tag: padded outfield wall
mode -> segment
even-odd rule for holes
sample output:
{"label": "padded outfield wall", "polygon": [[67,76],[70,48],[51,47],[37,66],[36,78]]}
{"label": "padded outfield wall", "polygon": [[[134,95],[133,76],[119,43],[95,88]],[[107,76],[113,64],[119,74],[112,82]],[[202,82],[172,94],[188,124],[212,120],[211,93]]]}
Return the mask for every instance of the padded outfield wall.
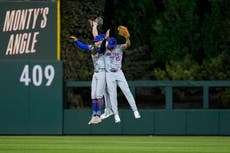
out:
{"label": "padded outfield wall", "polygon": [[[204,109],[198,110],[172,110],[172,87],[166,87],[167,96],[166,109],[161,110],[145,109],[140,111],[142,118],[139,120],[135,120],[130,110],[120,110],[120,114],[122,120],[121,124],[115,124],[112,117],[95,126],[90,126],[87,124],[91,115],[91,109],[81,110],[83,109],[72,110],[62,108],[65,102],[63,96],[65,90],[63,90],[63,67],[60,58],[60,30],[59,1],[0,1],[0,68],[1,72],[0,79],[0,135],[35,135],[39,134],[44,135],[98,135],[102,134],[109,135],[122,135],[126,134],[135,135],[230,135],[230,110],[207,110],[208,98],[204,98]],[[208,88],[204,87],[204,95],[208,96]],[[90,83],[85,86],[89,87]]]}
{"label": "padded outfield wall", "polygon": [[119,124],[114,123],[114,119],[115,118],[111,117],[96,125],[90,126],[87,124],[90,119],[91,111],[87,110],[64,110],[64,121],[63,134],[68,135],[132,135],[213,135],[217,136],[220,135],[230,135],[230,110],[161,110],[145,109],[140,111],[142,118],[138,120],[134,119],[134,117],[131,110],[122,109],[120,111],[121,123]]}
{"label": "padded outfield wall", "polygon": [[62,83],[63,79],[62,72],[62,62],[60,61],[59,24],[58,10],[59,5],[57,1],[0,1],[0,71],[1,69],[0,82],[0,134],[62,134],[62,127],[63,123],[62,114]]}

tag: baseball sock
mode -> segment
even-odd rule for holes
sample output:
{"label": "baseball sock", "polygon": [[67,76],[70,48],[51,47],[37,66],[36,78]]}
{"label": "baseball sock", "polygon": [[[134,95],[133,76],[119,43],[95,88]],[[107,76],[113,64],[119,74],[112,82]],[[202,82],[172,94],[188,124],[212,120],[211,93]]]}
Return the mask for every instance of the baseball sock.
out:
{"label": "baseball sock", "polygon": [[98,107],[97,114],[99,117],[101,114],[101,113],[103,106],[103,98],[99,98],[97,102],[98,103]]}
{"label": "baseball sock", "polygon": [[98,106],[98,104],[97,99],[92,99],[92,104],[93,116],[97,116]]}

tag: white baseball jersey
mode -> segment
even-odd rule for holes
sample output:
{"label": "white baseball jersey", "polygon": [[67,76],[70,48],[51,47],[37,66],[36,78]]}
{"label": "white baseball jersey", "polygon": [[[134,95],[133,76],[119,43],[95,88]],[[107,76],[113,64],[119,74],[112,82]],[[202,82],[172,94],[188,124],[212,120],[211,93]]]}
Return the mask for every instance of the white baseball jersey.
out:
{"label": "white baseball jersey", "polygon": [[105,57],[105,68],[107,72],[109,72],[121,70],[122,66],[122,60],[123,54],[122,45],[117,45],[116,48],[115,48],[111,51],[107,49],[106,48]]}
{"label": "white baseball jersey", "polygon": [[[91,55],[93,61],[94,67],[94,71],[97,72],[102,69],[105,69],[104,55],[100,53],[96,52],[98,53],[93,54],[92,52]],[[94,48],[92,47],[95,47],[90,45],[89,46],[89,47],[92,51]]]}
{"label": "white baseball jersey", "polygon": [[[104,59],[104,55],[97,52],[95,54],[91,53],[91,55],[94,67],[94,73],[92,78],[91,87],[91,98],[94,99],[98,99],[103,98],[103,96],[105,92],[105,87],[106,83],[105,78],[105,68]],[[91,46],[89,46],[91,50],[95,49]]]}
{"label": "white baseball jersey", "polygon": [[97,50],[101,48],[95,48],[95,46],[93,45],[87,45],[83,43],[80,41],[75,41],[76,45],[81,48],[88,52],[90,51],[94,66],[94,73],[92,78],[91,89],[91,98],[94,99],[98,99],[103,98],[103,96],[105,93],[105,68],[104,59],[104,55],[99,53]]}
{"label": "white baseball jersey", "polygon": [[117,85],[119,86],[126,98],[130,106],[133,111],[137,111],[137,108],[136,103],[132,94],[130,90],[127,82],[123,72],[121,69],[122,67],[122,62],[123,52],[122,45],[118,45],[111,51],[108,49],[106,49],[105,54],[105,60],[106,76],[106,80],[109,94],[111,103],[112,109],[115,115],[118,114],[117,95]]}

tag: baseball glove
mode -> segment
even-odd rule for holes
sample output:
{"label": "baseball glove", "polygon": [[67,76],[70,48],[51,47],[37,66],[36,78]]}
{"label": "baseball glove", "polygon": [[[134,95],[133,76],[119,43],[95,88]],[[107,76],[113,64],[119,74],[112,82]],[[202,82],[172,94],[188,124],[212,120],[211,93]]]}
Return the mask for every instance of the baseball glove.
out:
{"label": "baseball glove", "polygon": [[119,26],[118,27],[118,31],[119,33],[118,34],[124,37],[130,37],[129,31],[128,31],[127,27],[121,25]]}
{"label": "baseball glove", "polygon": [[103,18],[101,17],[97,17],[95,21],[99,24],[97,25],[102,25],[103,23]]}

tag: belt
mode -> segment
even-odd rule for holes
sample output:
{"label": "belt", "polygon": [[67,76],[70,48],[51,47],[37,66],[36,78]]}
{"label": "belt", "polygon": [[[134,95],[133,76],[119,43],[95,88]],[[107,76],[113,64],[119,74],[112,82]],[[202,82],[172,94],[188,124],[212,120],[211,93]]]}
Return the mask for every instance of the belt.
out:
{"label": "belt", "polygon": [[99,68],[98,70],[94,70],[95,73],[97,73],[105,71],[105,69],[103,68]]}
{"label": "belt", "polygon": [[115,68],[113,68],[107,71],[105,72],[117,72],[121,69]]}

